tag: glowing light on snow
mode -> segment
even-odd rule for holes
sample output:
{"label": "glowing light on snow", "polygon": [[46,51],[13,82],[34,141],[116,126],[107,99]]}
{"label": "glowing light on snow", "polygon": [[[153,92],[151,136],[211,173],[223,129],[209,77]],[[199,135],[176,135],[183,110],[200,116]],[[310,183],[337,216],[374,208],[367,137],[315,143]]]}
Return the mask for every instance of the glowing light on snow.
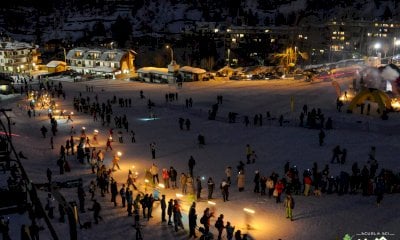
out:
{"label": "glowing light on snow", "polygon": [[208,201],[208,204],[212,205],[216,205],[216,203],[212,201]]}
{"label": "glowing light on snow", "polygon": [[160,184],[159,182],[158,187],[163,188],[165,188],[165,185],[161,183]]}
{"label": "glowing light on snow", "polygon": [[139,121],[151,121],[161,119],[159,118],[138,118]]}
{"label": "glowing light on snow", "polygon": [[254,214],[256,212],[253,210],[248,208],[244,208],[243,210],[248,213]]}
{"label": "glowing light on snow", "polygon": [[176,193],[176,197],[181,198],[183,197],[183,195],[179,193]]}
{"label": "glowing light on snow", "polygon": [[396,98],[391,100],[391,105],[394,109],[399,110],[400,108],[400,103],[398,99]]}

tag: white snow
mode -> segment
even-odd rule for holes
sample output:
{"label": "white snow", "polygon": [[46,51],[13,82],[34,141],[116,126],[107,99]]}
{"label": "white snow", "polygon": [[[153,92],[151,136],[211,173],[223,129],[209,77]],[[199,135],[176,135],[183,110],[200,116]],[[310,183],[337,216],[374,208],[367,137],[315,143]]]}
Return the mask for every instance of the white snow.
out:
{"label": "white snow", "polygon": [[[253,193],[253,176],[255,170],[259,170],[262,176],[269,176],[273,170],[283,177],[283,166],[286,161],[298,166],[300,174],[317,161],[320,171],[330,160],[333,147],[339,145],[348,149],[347,163],[343,165],[330,165],[331,174],[335,176],[343,170],[351,173],[351,164],[357,160],[361,168],[367,162],[370,146],[376,146],[379,167],[392,169],[397,174],[400,170],[397,153],[399,145],[399,113],[390,113],[388,121],[382,121],[375,112],[368,116],[357,113],[349,114],[336,112],[336,93],[330,82],[311,83],[287,79],[274,81],[215,81],[184,83],[182,89],[171,85],[149,84],[114,80],[97,80],[78,83],[62,82],[66,91],[67,100],[56,99],[60,109],[72,110],[72,98],[80,92],[93,101],[96,93],[101,103],[114,97],[132,98],[132,108],[120,108],[117,104],[113,105],[114,116],[127,115],[130,129],[135,130],[137,143],[130,143],[128,134],[124,132],[124,144],[113,142],[113,150],[122,152],[121,169],[113,174],[118,183],[125,182],[129,168],[138,171],[140,186],[144,190],[143,176],[145,170],[154,162],[159,166],[161,179],[161,169],[174,166],[178,173],[188,172],[187,161],[191,155],[196,159],[195,176],[213,177],[216,184],[214,195],[216,216],[223,213],[226,221],[230,221],[236,228],[249,233],[253,239],[266,240],[277,240],[342,239],[347,232],[350,236],[366,232],[388,232],[395,235],[386,239],[399,239],[399,194],[385,195],[381,206],[377,208],[374,196],[364,197],[360,194],[339,196],[335,194],[309,197],[294,195],[296,202],[293,222],[286,220],[283,205],[265,197]],[[12,131],[20,136],[14,138],[15,147],[29,158],[22,163],[34,183],[46,183],[45,170],[50,167],[56,181],[83,178],[86,192],[89,182],[94,179],[89,166],[80,164],[70,156],[69,161],[73,172],[59,176],[56,162],[59,152],[59,147],[69,136],[71,124],[62,119],[58,120],[58,135],[54,138],[55,150],[50,149],[49,138],[42,139],[39,129],[42,125],[51,126],[44,110],[35,118],[29,119],[25,110],[18,108],[17,104],[27,104],[21,96],[12,101],[1,102],[2,107],[12,107],[14,112],[10,113],[13,124]],[[102,205],[103,221],[87,230],[78,229],[78,239],[134,239],[133,217],[127,217],[126,209],[122,209],[118,195],[119,207],[113,208],[109,193],[102,199],[97,191],[97,198]],[[224,169],[231,165],[235,176],[239,160],[245,161],[245,145],[249,143],[257,153],[258,159],[255,164],[246,165],[246,186],[244,192],[238,192],[234,177],[230,192],[230,201],[223,203],[218,186],[224,175]],[[172,227],[160,223],[160,211],[158,201],[154,206],[153,217],[149,222],[143,221],[144,227],[143,231],[144,239],[188,239],[187,216],[190,200],[183,196],[183,220],[186,230],[175,233]],[[326,117],[333,117],[334,130],[327,131],[326,143],[321,148],[318,144],[318,131],[298,127],[298,117],[304,103],[311,108],[321,108]],[[93,122],[89,115],[75,112],[73,125],[76,130],[85,126],[90,136],[94,129],[99,129],[99,147],[104,149],[108,128],[102,127],[100,122]],[[245,114],[252,119],[255,114],[264,114],[264,125],[245,127],[242,121]],[[208,111],[216,101],[216,95],[223,95],[223,103],[219,108],[216,121],[207,120]],[[67,224],[57,223],[58,211],[54,210],[56,218],[52,222],[56,228],[60,239],[69,239]],[[19,223],[28,223],[23,217],[14,214],[11,219],[12,235],[19,239]],[[244,207],[256,210],[251,223],[254,229],[246,230]],[[277,120],[269,121],[265,119],[267,110],[277,119],[282,113],[289,122],[280,128]],[[178,117],[191,119],[191,131],[179,130]],[[158,117],[154,121],[142,121],[151,115],[147,108],[147,99],[151,99],[156,105],[152,113]],[[77,189],[61,189],[68,201],[77,201]],[[179,101],[165,103],[165,93],[179,93]],[[204,199],[197,204],[198,223],[205,207],[210,206]],[[238,112],[237,123],[229,124],[227,120],[228,112]],[[157,143],[156,159],[152,162],[149,145],[153,141]],[[206,144],[203,149],[197,146],[197,134],[205,135]],[[167,196],[167,201],[181,191],[162,190]],[[193,98],[193,108],[185,109],[185,98]],[[337,79],[340,85],[345,88],[351,83],[350,79]],[[112,153],[107,151],[105,161],[110,167]],[[94,93],[86,93],[84,85],[94,86]],[[203,181],[202,198],[207,198],[206,182]],[[91,212],[80,215],[84,221],[92,218]],[[41,232],[41,239],[50,239],[47,230]],[[290,107],[290,98],[294,97],[294,113]],[[146,99],[139,99],[139,90],[144,92]],[[214,218],[211,223],[211,229],[215,233]],[[41,191],[42,203],[47,193]],[[360,236],[360,239],[375,239],[368,236]],[[88,199],[85,207],[92,207]]]}

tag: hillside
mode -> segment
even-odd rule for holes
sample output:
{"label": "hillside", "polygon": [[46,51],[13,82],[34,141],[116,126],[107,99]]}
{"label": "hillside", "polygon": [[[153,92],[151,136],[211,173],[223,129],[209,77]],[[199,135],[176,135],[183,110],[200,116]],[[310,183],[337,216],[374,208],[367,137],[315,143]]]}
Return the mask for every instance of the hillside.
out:
{"label": "hillside", "polygon": [[53,39],[64,39],[72,42],[89,37],[96,36],[112,37],[119,33],[116,26],[117,19],[121,20],[127,26],[125,34],[135,37],[144,35],[165,34],[174,34],[179,33],[184,29],[191,29],[196,22],[214,22],[226,25],[230,24],[255,26],[286,25],[297,25],[324,22],[331,19],[378,20],[387,20],[400,21],[399,4],[394,0],[379,1],[375,0],[363,1],[329,0],[325,1],[309,0],[284,1],[280,0],[223,0],[219,1],[181,0],[114,0],[63,0],[57,1],[45,0],[40,2],[31,0],[17,0],[13,1],[1,1],[0,6],[0,32],[17,40],[40,43]]}

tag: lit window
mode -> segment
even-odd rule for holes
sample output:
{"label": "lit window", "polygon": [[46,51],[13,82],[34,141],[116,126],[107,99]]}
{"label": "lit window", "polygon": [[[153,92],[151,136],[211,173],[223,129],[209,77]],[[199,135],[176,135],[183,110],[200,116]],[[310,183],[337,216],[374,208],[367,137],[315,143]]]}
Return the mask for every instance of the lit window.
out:
{"label": "lit window", "polygon": [[239,37],[242,38],[244,37],[244,34],[240,34]]}

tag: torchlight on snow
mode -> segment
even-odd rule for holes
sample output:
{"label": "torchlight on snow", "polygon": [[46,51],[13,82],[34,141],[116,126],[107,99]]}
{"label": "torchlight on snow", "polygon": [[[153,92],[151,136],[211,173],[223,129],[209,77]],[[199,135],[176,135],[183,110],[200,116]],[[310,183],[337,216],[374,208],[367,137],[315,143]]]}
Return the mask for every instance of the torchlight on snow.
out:
{"label": "torchlight on snow", "polygon": [[159,118],[138,118],[139,121],[151,121],[161,119]]}
{"label": "torchlight on snow", "polygon": [[391,101],[391,105],[393,108],[398,110],[399,108],[400,110],[400,103],[398,99],[392,99]]}
{"label": "torchlight on snow", "polygon": [[161,183],[160,184],[159,182],[158,187],[163,188],[165,188],[165,185]]}
{"label": "torchlight on snow", "polygon": [[248,213],[254,214],[256,212],[253,210],[248,208],[244,208],[243,210]]}
{"label": "torchlight on snow", "polygon": [[216,203],[212,201],[208,201],[208,204],[212,205],[216,205]]}
{"label": "torchlight on snow", "polygon": [[179,193],[176,193],[176,197],[181,198],[183,197],[183,195]]}

